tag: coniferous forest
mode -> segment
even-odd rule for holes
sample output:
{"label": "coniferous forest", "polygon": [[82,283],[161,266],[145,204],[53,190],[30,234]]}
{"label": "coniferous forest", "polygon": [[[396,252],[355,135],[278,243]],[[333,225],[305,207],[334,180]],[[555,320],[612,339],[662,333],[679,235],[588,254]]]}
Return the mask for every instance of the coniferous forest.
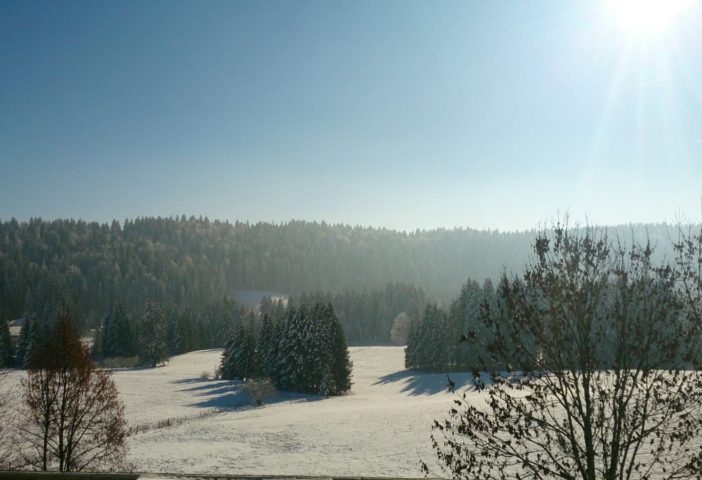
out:
{"label": "coniferous forest", "polygon": [[[472,359],[461,347],[436,337],[430,344],[448,345],[431,353],[442,358],[428,358],[426,335],[445,335],[453,338],[474,320],[483,288],[493,289],[490,280],[505,271],[517,270],[529,257],[533,232],[503,233],[465,229],[400,232],[391,230],[297,221],[280,224],[212,221],[207,218],[184,217],[144,218],[102,224],[75,220],[0,221],[0,362],[24,366],[30,349],[46,336],[60,311],[69,311],[81,332],[94,331],[93,353],[96,358],[136,357],[141,365],[153,365],[171,355],[198,349],[223,347],[229,334],[252,309],[231,299],[238,289],[253,289],[289,297],[289,305],[332,304],[349,345],[409,342],[408,367],[428,369],[469,367]],[[661,246],[657,251],[664,255],[671,235],[666,225],[615,227],[613,234],[647,239]],[[25,323],[16,346],[11,342],[7,321],[23,317]],[[265,298],[259,312],[281,317],[282,305]],[[390,333],[404,322],[409,331],[394,339]],[[425,310],[427,302],[439,304]],[[459,300],[449,302],[460,291]]]}
{"label": "coniferous forest", "polygon": [[315,291],[339,292],[383,289],[389,281],[412,284],[431,295],[453,296],[468,275],[474,278],[496,277],[503,268],[521,264],[528,254],[532,233],[501,233],[466,229],[422,231],[407,233],[392,230],[294,221],[278,225],[266,223],[228,223],[199,218],[143,218],[103,224],[72,220],[45,221],[37,218],[24,223],[13,220],[0,222],[0,318],[17,318],[29,312],[41,315],[59,303],[71,308],[80,322],[96,323],[117,302],[128,308],[155,300],[165,306],[186,307],[196,310],[215,303],[236,289],[254,289],[295,295]]}
{"label": "coniferous forest", "polygon": [[476,280],[469,280],[461,289],[460,293],[451,303],[447,311],[435,304],[427,305],[422,316],[412,320],[410,326],[405,354],[405,366],[409,369],[427,371],[470,371],[479,369],[481,357],[485,353],[477,350],[474,345],[458,340],[468,332],[474,332],[476,336],[484,337],[487,335],[480,320],[480,310],[483,305],[496,303],[495,289],[491,280],[486,280],[482,286]]}

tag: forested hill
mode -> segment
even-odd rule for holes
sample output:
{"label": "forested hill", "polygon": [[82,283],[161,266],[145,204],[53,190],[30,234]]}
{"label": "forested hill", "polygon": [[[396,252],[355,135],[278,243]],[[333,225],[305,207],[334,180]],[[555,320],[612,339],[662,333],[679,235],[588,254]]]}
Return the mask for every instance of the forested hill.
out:
{"label": "forested hill", "polygon": [[[0,317],[15,318],[30,310],[38,314],[57,303],[69,304],[82,319],[104,314],[115,301],[137,306],[149,299],[184,308],[197,309],[216,302],[235,289],[252,289],[294,294],[305,292],[383,289],[388,282],[404,282],[423,289],[429,296],[452,297],[469,277],[478,280],[497,277],[503,270],[519,270],[530,254],[534,232],[504,233],[466,229],[419,231],[408,233],[382,229],[297,221],[280,224],[260,223],[228,223],[199,218],[142,218],[106,224],[69,220],[18,222],[14,220],[0,222]],[[669,238],[668,226],[619,227],[647,233],[653,238]]]}

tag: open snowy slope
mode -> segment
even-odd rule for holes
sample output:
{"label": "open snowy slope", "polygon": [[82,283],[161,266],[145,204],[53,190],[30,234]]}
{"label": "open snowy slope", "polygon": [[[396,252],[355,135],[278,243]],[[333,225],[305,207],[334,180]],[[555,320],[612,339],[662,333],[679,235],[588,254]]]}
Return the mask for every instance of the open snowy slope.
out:
{"label": "open snowy slope", "polygon": [[[129,438],[129,459],[138,471],[197,473],[319,475],[420,476],[419,459],[433,462],[429,436],[433,419],[444,417],[454,396],[446,391],[445,375],[414,374],[403,370],[403,349],[396,347],[357,347],[350,350],[354,365],[354,387],[349,395],[326,399],[309,396],[283,394],[261,407],[253,409],[237,383],[201,379],[201,372],[214,370],[219,361],[219,351],[194,352],[173,358],[166,366],[154,369],[116,372],[114,376],[127,407],[128,420],[131,426],[177,417],[185,418],[178,425],[138,433]],[[451,375],[458,385],[468,382],[468,375]]]}
{"label": "open snowy slope", "polygon": [[[149,424],[169,418],[187,417],[202,414],[204,409],[208,407],[207,401],[217,399],[223,407],[235,407],[234,403],[226,405],[226,399],[215,392],[218,385],[228,385],[232,382],[214,381],[201,378],[205,373],[213,378],[222,350],[205,350],[172,357],[166,365],[151,369],[132,369],[118,370],[113,373],[113,378],[126,405],[126,416],[130,426]],[[206,384],[212,395],[192,389],[200,384]]]}

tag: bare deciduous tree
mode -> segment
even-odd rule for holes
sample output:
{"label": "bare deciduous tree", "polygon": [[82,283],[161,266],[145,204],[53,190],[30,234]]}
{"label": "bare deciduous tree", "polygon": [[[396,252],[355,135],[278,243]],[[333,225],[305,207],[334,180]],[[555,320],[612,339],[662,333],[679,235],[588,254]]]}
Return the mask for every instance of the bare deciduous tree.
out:
{"label": "bare deciduous tree", "polygon": [[24,443],[21,450],[28,465],[42,470],[77,471],[118,466],[124,457],[126,432],[123,405],[119,399],[117,390],[108,371],[97,368],[90,357],[88,348],[81,342],[68,316],[64,314],[59,319],[48,342],[36,348],[29,360],[27,376],[22,382],[26,419],[19,427]]}
{"label": "bare deciduous tree", "polygon": [[8,371],[0,369],[0,469],[8,469],[12,468],[15,453],[13,446],[15,442],[12,435],[13,431],[12,427],[14,420],[15,409],[13,404],[16,399],[14,384],[8,378]]}
{"label": "bare deciduous tree", "polygon": [[266,379],[259,379],[257,380],[251,380],[244,383],[243,390],[253,401],[256,406],[262,406],[267,399],[272,397],[278,392],[270,380]]}
{"label": "bare deciduous tree", "polygon": [[405,312],[400,312],[395,318],[392,325],[390,333],[391,340],[394,344],[399,345],[406,345],[409,332],[410,324],[410,320],[408,316]]}
{"label": "bare deciduous tree", "polygon": [[702,470],[702,373],[700,369],[700,238],[687,237],[677,247],[677,262],[660,266],[653,265],[651,246],[623,248],[619,242],[610,241],[602,231],[557,226],[552,233],[540,233],[535,244],[535,258],[522,277],[501,280],[497,304],[484,304],[482,318],[491,335],[480,346],[489,358],[484,358],[488,378],[474,372],[475,386],[485,394],[458,397],[446,420],[435,422],[432,438],[442,469],[453,477],[489,479],[568,479],[599,480],[700,478]]}

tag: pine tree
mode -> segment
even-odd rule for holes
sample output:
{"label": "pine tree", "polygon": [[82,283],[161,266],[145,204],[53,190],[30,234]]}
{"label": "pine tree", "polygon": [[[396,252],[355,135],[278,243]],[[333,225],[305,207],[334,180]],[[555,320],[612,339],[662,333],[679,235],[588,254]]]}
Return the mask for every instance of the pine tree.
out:
{"label": "pine tree", "polygon": [[439,371],[447,369],[447,355],[448,351],[445,333],[446,327],[446,314],[440,308],[435,305],[427,305],[423,320],[415,327],[411,333],[411,338],[412,346],[408,345],[408,349],[412,355],[410,368],[428,371]]}
{"label": "pine tree", "polygon": [[27,342],[22,361],[25,368],[29,363],[30,360],[37,350],[42,348],[47,342],[50,337],[51,328],[45,319],[33,317],[29,325]]}
{"label": "pine tree", "polygon": [[276,365],[273,380],[276,387],[283,390],[304,391],[305,367],[305,346],[303,336],[304,324],[308,315],[306,306],[302,306],[298,308],[290,308],[283,322],[283,326],[277,352]]}
{"label": "pine tree", "polygon": [[171,315],[168,326],[168,347],[170,355],[178,355],[185,352],[185,347],[184,345],[185,341],[181,327],[180,315]]}
{"label": "pine tree", "polygon": [[352,384],[351,380],[352,366],[343,329],[339,320],[334,312],[332,305],[328,304],[325,309],[327,324],[329,331],[328,338],[331,355],[331,375],[333,386],[330,390],[330,395],[340,395],[350,390]]}
{"label": "pine tree", "polygon": [[149,302],[145,306],[141,321],[138,343],[139,351],[138,350],[139,360],[141,366],[154,367],[168,358],[167,335],[166,324],[163,311],[157,303]]}
{"label": "pine tree", "polygon": [[261,328],[257,341],[257,350],[260,361],[260,366],[261,374],[265,376],[271,377],[274,370],[278,339],[278,325],[273,323],[273,321],[267,312],[263,317]]}
{"label": "pine tree", "polygon": [[408,333],[407,344],[405,351],[405,368],[411,370],[418,368],[417,355],[417,346],[419,342],[419,329],[416,320],[411,320]]}
{"label": "pine tree", "polygon": [[304,374],[300,388],[303,391],[328,396],[333,389],[333,382],[331,376],[331,369],[332,357],[329,338],[330,329],[327,323],[323,305],[316,303],[308,310],[303,326],[303,332],[302,336],[304,348],[303,362],[304,368]]}
{"label": "pine tree", "polygon": [[115,356],[113,352],[116,346],[116,330],[114,322],[114,308],[103,319],[101,331],[101,352],[103,358],[109,358]]}
{"label": "pine tree", "polygon": [[129,320],[121,304],[117,304],[114,309],[114,313],[116,333],[116,343],[115,356],[124,357],[132,356],[135,350],[134,343],[134,337]]}
{"label": "pine tree", "polygon": [[109,313],[103,320],[101,337],[102,343],[102,356],[106,358],[111,357],[124,357],[132,355],[133,351],[133,342],[131,330],[127,317],[121,304],[114,304]]}
{"label": "pine tree", "polygon": [[249,326],[245,326],[240,323],[234,328],[231,338],[227,343],[222,358],[220,368],[222,378],[227,379],[236,379],[245,380],[253,378],[259,370],[256,352],[256,340],[253,332]]}
{"label": "pine tree", "polygon": [[14,351],[9,329],[9,322],[6,320],[0,320],[0,368],[6,368],[14,366]]}
{"label": "pine tree", "polygon": [[448,350],[448,369],[460,371],[475,370],[480,364],[480,359],[484,356],[484,352],[477,348],[475,342],[459,342],[454,340],[469,332],[472,338],[484,338],[487,333],[480,320],[480,307],[484,300],[483,290],[475,280],[469,280],[462,288],[458,298],[451,305],[446,334]]}
{"label": "pine tree", "polygon": [[16,364],[20,367],[25,368],[26,364],[25,360],[31,337],[31,333],[33,321],[33,315],[26,315],[21,329],[16,355]]}
{"label": "pine tree", "polygon": [[182,347],[183,349],[180,353],[188,352],[196,349],[196,345],[195,331],[193,323],[193,313],[188,308],[178,316],[178,323],[182,338]]}

